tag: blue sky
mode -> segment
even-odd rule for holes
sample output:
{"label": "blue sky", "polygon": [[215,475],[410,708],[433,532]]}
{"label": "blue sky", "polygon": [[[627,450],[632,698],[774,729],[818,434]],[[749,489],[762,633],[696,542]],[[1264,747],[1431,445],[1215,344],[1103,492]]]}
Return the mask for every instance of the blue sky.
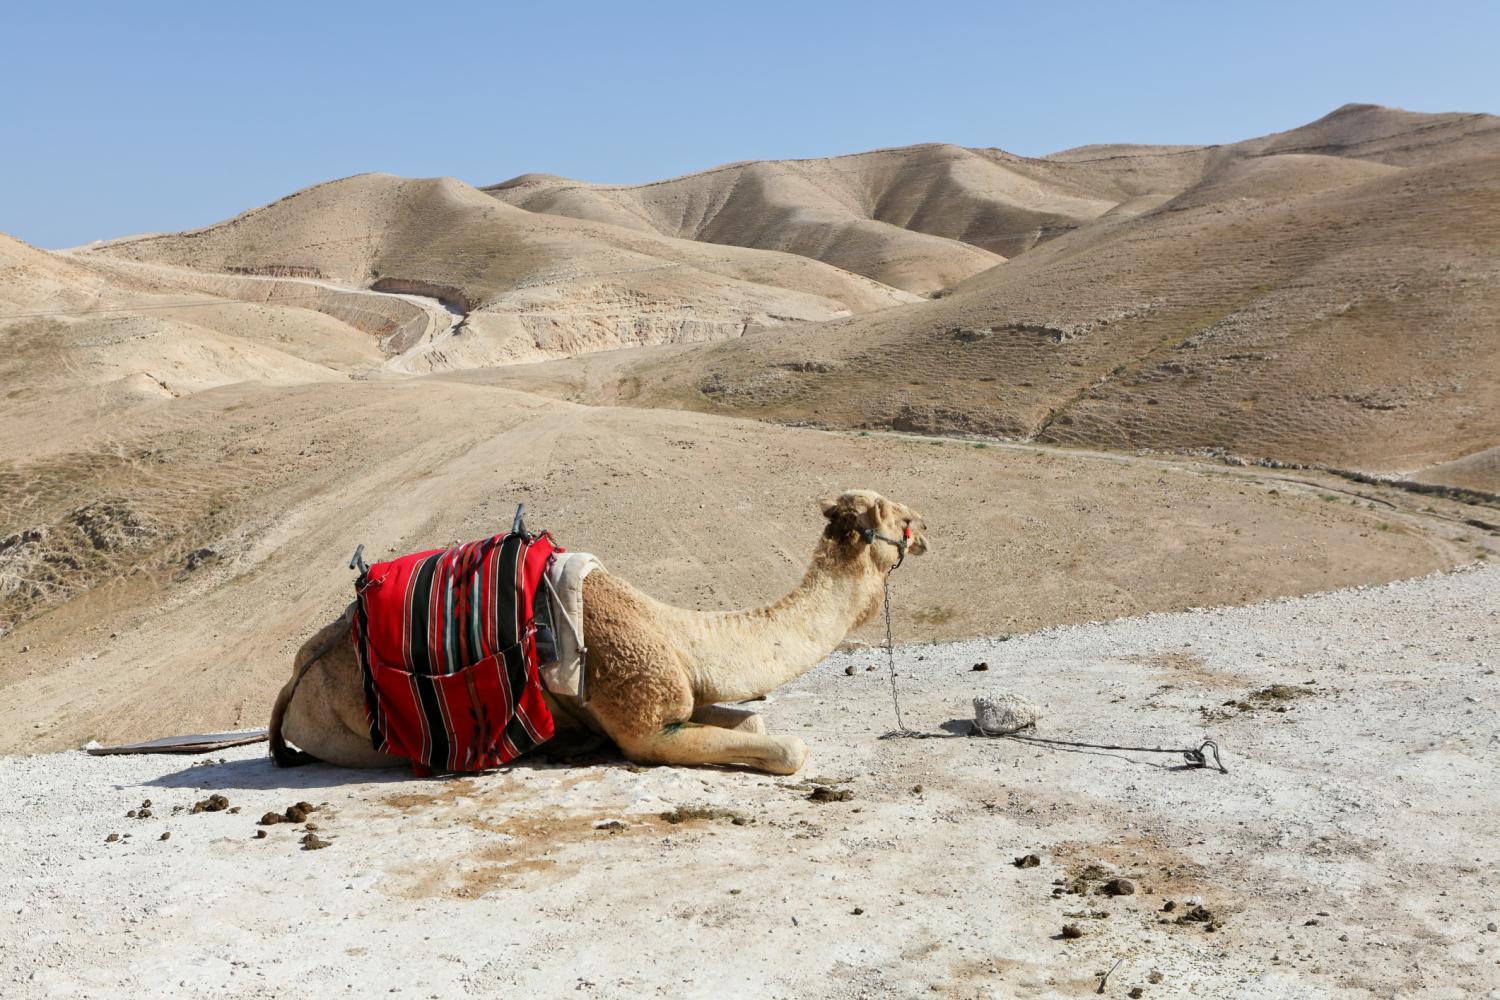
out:
{"label": "blue sky", "polygon": [[6,4],[0,20],[0,230],[48,248],[131,233],[202,226],[319,181],[369,170],[416,176],[451,175],[479,185],[538,170],[602,182],[641,182],[743,159],[823,156],[929,140],[1038,154],[1092,142],[1222,143],[1292,127],[1354,100],[1431,111],[1500,111],[1500,2],[1117,3],[647,3],[253,3],[33,3]]}

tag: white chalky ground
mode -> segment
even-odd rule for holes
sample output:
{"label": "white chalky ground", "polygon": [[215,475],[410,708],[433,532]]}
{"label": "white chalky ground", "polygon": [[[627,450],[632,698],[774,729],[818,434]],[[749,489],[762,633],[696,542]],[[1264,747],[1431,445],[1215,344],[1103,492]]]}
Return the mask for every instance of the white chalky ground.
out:
{"label": "white chalky ground", "polygon": [[[907,724],[958,731],[976,692],[1015,691],[1043,705],[1042,736],[1178,746],[1217,737],[1231,774],[1184,769],[1172,757],[1049,750],[996,739],[879,740],[894,725],[882,650],[836,655],[761,706],[773,730],[802,734],[812,749],[807,770],[793,779],[730,771],[533,764],[457,781],[270,766],[260,745],[203,758],[89,756],[76,752],[0,760],[0,995],[12,996],[487,996],[518,989],[531,996],[1089,996],[1114,962],[1106,995],[1251,997],[1480,996],[1500,985],[1500,820],[1500,568],[1241,608],[1164,615],[898,651]],[[328,804],[310,817],[331,847],[300,851],[301,826],[280,825],[254,840],[260,815],[302,800]],[[1052,894],[1089,865],[1136,884],[1133,896]],[[718,806],[744,815],[668,824],[658,814],[679,806]],[[808,779],[831,779],[853,799],[813,803]],[[241,812],[176,812],[217,791]],[[1245,700],[1273,683],[1308,693],[1288,699]],[[1219,927],[1173,922],[1201,904]],[[1030,852],[1042,864],[1018,869],[1011,860]],[[124,818],[149,797],[151,818]]]}

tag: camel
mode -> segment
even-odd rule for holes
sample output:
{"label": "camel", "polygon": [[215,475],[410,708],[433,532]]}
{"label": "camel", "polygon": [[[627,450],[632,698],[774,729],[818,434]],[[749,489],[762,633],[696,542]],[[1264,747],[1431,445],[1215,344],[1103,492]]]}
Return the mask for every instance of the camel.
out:
{"label": "camel", "polygon": [[[590,699],[585,706],[573,698],[546,694],[559,736],[608,736],[630,760],[643,764],[737,765],[780,775],[795,774],[804,764],[808,748],[799,737],[770,735],[759,715],[722,704],[757,699],[812,669],[852,631],[879,613],[884,577],[904,554],[919,555],[929,550],[924,521],[916,511],[871,491],[855,490],[819,504],[827,521],[801,583],[784,597],[764,607],[731,612],[701,612],[665,605],[601,569],[584,579],[584,634],[587,640]],[[292,676],[275,701],[271,722],[271,756],[282,765],[305,759],[287,747],[288,740],[313,758],[335,765],[363,768],[400,766],[407,760],[376,751],[371,747],[360,673],[349,634],[354,612],[352,603],[342,616],[316,633],[295,655]]]}

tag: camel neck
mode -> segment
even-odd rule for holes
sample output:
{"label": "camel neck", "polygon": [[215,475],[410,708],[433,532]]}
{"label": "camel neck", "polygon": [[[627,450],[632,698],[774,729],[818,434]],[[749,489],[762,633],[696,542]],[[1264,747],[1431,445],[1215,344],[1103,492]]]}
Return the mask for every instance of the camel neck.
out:
{"label": "camel neck", "polygon": [[688,666],[696,701],[702,705],[760,697],[806,672],[830,653],[845,636],[872,614],[878,603],[881,585],[880,571],[862,553],[851,558],[825,539],[799,586],[782,598],[764,607],[729,613],[691,613],[695,619],[687,650],[691,661]]}

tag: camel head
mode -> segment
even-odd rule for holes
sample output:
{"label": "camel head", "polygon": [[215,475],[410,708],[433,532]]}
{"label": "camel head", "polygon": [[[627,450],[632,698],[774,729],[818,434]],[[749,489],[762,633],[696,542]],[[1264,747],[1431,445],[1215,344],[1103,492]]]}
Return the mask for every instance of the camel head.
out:
{"label": "camel head", "polygon": [[893,565],[899,557],[897,542],[908,537],[908,555],[921,555],[930,550],[925,522],[919,513],[903,504],[888,499],[870,490],[850,490],[835,499],[820,500],[821,510],[828,522],[823,536],[851,554],[866,553],[883,571]]}

